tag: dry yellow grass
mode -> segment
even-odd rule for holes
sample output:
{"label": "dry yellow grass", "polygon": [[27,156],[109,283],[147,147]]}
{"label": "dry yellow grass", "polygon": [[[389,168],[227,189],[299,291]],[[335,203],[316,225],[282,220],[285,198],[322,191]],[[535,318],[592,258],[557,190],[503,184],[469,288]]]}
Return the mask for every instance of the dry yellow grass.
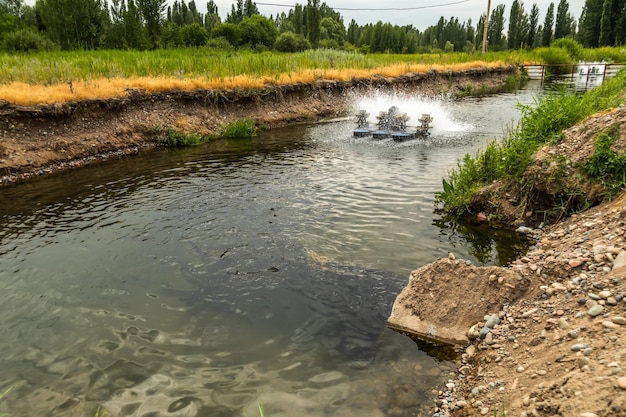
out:
{"label": "dry yellow grass", "polygon": [[424,73],[432,70],[443,71],[461,71],[477,68],[494,68],[506,66],[504,62],[491,62],[475,61],[463,63],[435,65],[402,63],[383,67],[368,69],[335,69],[315,70],[307,69],[296,72],[278,74],[272,77],[254,77],[242,75],[219,79],[196,78],[184,79],[173,77],[102,78],[89,81],[75,81],[71,84],[63,83],[52,85],[35,85],[18,82],[0,85],[0,98],[12,104],[29,106],[87,100],[125,97],[130,89],[140,89],[148,93],[179,90],[186,91],[218,89],[222,90],[262,88],[266,85],[283,85],[293,83],[307,83],[322,79],[339,81],[357,78],[368,78],[373,76],[394,77],[409,73]]}

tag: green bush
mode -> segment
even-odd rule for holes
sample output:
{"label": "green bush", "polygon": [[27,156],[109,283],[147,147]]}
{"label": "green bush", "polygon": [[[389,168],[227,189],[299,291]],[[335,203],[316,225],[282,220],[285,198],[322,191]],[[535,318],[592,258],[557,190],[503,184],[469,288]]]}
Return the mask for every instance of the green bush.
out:
{"label": "green bush", "polygon": [[235,47],[224,37],[217,37],[209,39],[206,45],[209,49],[230,52],[235,50]]}
{"label": "green bush", "polygon": [[560,38],[552,43],[550,47],[554,47],[564,49],[569,55],[572,59],[577,61],[581,59],[583,55],[583,47],[578,43],[574,40],[570,38]]}
{"label": "green bush", "polygon": [[553,67],[548,67],[548,71],[555,74],[566,73],[572,72],[575,69],[573,65],[576,61],[572,58],[566,49],[552,46],[548,48],[538,48],[535,52],[543,63]]}
{"label": "green bush", "polygon": [[311,46],[309,41],[301,35],[297,35],[291,31],[287,31],[279,35],[274,44],[274,49],[281,52],[300,52],[310,48]]}
{"label": "green bush", "polygon": [[25,29],[22,29],[17,31],[11,32],[4,35],[0,48],[4,51],[11,52],[26,52],[49,51],[55,49],[55,44],[47,38],[33,31]]}
{"label": "green bush", "polygon": [[181,34],[183,39],[184,45],[187,46],[197,47],[205,45],[208,41],[209,37],[207,30],[203,27],[197,23],[192,24],[183,26],[181,30]]}

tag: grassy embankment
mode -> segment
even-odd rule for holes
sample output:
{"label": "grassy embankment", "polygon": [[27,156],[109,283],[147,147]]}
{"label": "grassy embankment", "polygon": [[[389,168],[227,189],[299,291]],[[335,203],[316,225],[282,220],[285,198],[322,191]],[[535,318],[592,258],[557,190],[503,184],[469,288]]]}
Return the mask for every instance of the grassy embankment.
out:
{"label": "grassy embankment", "polygon": [[[443,182],[443,191],[436,195],[437,203],[449,214],[460,216],[467,213],[471,205],[472,198],[480,192],[481,188],[499,180],[508,181],[520,190],[530,190],[532,178],[525,178],[522,174],[530,165],[537,150],[547,145],[552,146],[557,145],[563,138],[563,130],[576,124],[592,114],[622,105],[626,103],[626,70],[622,70],[617,76],[604,82],[603,86],[580,95],[574,92],[564,92],[544,96],[531,106],[521,106],[522,116],[516,128],[507,137],[492,142],[475,156],[466,155]],[[617,154],[611,150],[610,146],[617,133],[613,131],[607,131],[598,136],[596,151],[589,160],[582,165],[582,171],[589,181],[597,181],[602,184],[605,198],[610,198],[623,189],[626,184],[626,156]],[[553,207],[562,214],[563,208]]]}
{"label": "grassy embankment", "polygon": [[443,54],[397,55],[377,54],[367,55],[329,50],[313,50],[292,54],[270,52],[256,53],[243,51],[228,52],[205,49],[177,49],[179,50],[50,52],[20,55],[0,54],[0,98],[14,104],[32,105],[125,96],[127,89],[141,89],[149,93],[175,90],[218,89],[224,90],[261,88],[267,85],[280,85],[312,82],[316,80],[349,80],[355,78],[368,78],[376,75],[395,77],[411,72],[444,71],[459,71],[482,67],[500,67],[539,59],[528,53],[490,53],[486,55],[457,53]]}
{"label": "grassy embankment", "polygon": [[[228,52],[200,48],[190,49],[146,51],[108,51],[48,52],[18,55],[0,54],[0,98],[12,104],[27,106],[83,100],[125,97],[129,89],[140,89],[148,93],[179,90],[188,91],[207,89],[220,90],[254,90],[270,85],[282,85],[313,82],[317,80],[348,80],[375,76],[394,77],[413,72],[422,73],[432,70],[445,71],[461,71],[475,68],[500,67],[519,63],[519,59],[501,54],[482,56],[458,54],[400,55],[366,55],[330,50],[312,50],[294,54],[268,52],[254,53],[248,51]],[[216,137],[249,137],[255,135],[256,129],[252,120],[239,120],[225,126],[218,134],[209,136],[180,131],[166,126],[155,132],[160,143],[169,146],[192,146],[207,142]]]}
{"label": "grassy embankment", "polygon": [[313,50],[292,54],[272,52],[257,53],[246,51],[230,52],[200,48],[147,51],[131,51],[109,50],[102,51],[44,52],[33,54],[14,54],[0,53],[0,99],[19,105],[32,105],[125,96],[128,89],[141,89],[149,93],[174,90],[219,89],[223,90],[260,88],[265,86],[312,82],[316,80],[350,80],[354,78],[368,78],[375,75],[394,77],[413,72],[420,73],[432,70],[445,71],[460,71],[475,68],[546,62],[570,63],[578,60],[618,62],[626,62],[626,50],[617,48],[583,49],[572,41],[559,47],[541,48],[531,51],[510,51],[481,53],[442,53],[407,55],[379,54],[364,55],[357,53],[329,50]]}
{"label": "grassy embankment", "polygon": [[[85,100],[125,97],[129,89],[140,89],[148,93],[179,90],[188,91],[207,89],[224,90],[257,89],[270,85],[282,85],[313,82],[317,80],[347,80],[377,76],[396,77],[409,73],[422,73],[430,71],[462,71],[477,68],[491,68],[549,61],[567,63],[580,59],[592,61],[605,60],[616,62],[626,60],[626,51],[615,48],[585,50],[579,47],[575,50],[560,48],[543,48],[531,51],[514,51],[492,52],[485,54],[443,53],[411,55],[373,54],[368,55],[332,50],[311,50],[294,54],[270,52],[256,53],[245,51],[229,52],[200,48],[148,51],[103,51],[45,52],[34,54],[12,54],[0,53],[0,99],[14,104],[27,106]],[[160,135],[163,143],[175,146],[185,146],[206,142],[208,138],[164,128]],[[226,127],[229,132],[221,132],[222,136],[251,136],[255,132],[249,121],[245,120]]]}

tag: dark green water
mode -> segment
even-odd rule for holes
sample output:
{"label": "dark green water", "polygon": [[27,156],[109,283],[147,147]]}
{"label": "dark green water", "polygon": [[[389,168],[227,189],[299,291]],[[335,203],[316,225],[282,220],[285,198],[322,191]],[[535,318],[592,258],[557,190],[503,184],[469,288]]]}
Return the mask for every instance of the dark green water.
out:
{"label": "dark green water", "polygon": [[449,223],[434,214],[434,194],[441,188],[441,179],[466,152],[474,152],[501,134],[519,117],[516,104],[532,102],[533,90],[476,100],[427,102],[416,98],[368,97],[354,107],[387,109],[393,103],[418,118],[425,111],[435,116],[435,129],[430,140],[401,143],[352,138],[352,121],[293,127],[264,133],[252,140],[219,142],[196,149],[154,151],[135,157],[109,161],[0,190],[0,332],[0,391],[14,387],[0,403],[0,411],[17,416],[90,416],[101,405],[113,416],[257,416],[260,403],[268,416],[414,416],[431,408],[430,390],[447,379],[453,364],[434,360],[407,338],[384,328],[393,301],[407,281],[410,271],[451,252],[475,263],[504,263],[515,253],[516,236]]}

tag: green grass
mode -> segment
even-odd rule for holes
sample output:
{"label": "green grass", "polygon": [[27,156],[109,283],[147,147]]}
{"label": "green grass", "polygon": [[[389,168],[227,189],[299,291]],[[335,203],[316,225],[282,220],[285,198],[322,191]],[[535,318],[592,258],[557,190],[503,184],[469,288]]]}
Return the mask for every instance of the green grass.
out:
{"label": "green grass", "polygon": [[204,135],[199,133],[191,132],[182,132],[172,127],[160,128],[156,130],[157,138],[157,143],[162,146],[171,147],[190,147],[204,144],[219,138],[228,139],[236,139],[251,138],[257,135],[256,122],[252,119],[244,119],[231,122],[223,126],[217,134]]}
{"label": "green grass", "polygon": [[[474,156],[466,155],[458,164],[457,168],[451,171],[448,178],[443,180],[443,191],[436,194],[436,202],[449,214],[460,215],[466,212],[470,205],[472,198],[480,188],[498,180],[509,180],[522,189],[524,188],[522,174],[531,163],[535,153],[539,148],[547,144],[557,144],[563,139],[562,131],[596,112],[614,107],[625,102],[626,78],[626,71],[621,71],[617,76],[604,82],[602,86],[582,95],[563,91],[537,99],[533,105],[521,105],[522,117],[516,128],[505,138],[499,141],[494,141]],[[597,158],[595,165],[615,168],[615,164],[624,159],[611,159],[606,153]],[[607,180],[619,184],[620,178],[612,178]],[[618,176],[625,173],[616,171]],[[597,175],[605,175],[598,170]]]}
{"label": "green grass", "polygon": [[611,145],[619,134],[618,128],[603,132],[597,137],[597,145],[593,155],[589,160],[584,163],[583,167],[586,173],[591,177],[599,180],[604,186],[606,197],[610,199],[626,187],[626,154],[619,155],[611,149]]}
{"label": "green grass", "polygon": [[222,128],[220,132],[220,137],[229,139],[250,138],[257,135],[257,130],[255,121],[251,119],[244,119],[229,123]]}
{"label": "green grass", "polygon": [[502,61],[513,65],[536,58],[534,54],[522,51],[495,52],[486,54],[450,53],[418,54],[413,55],[399,54],[373,54],[365,55],[353,52],[319,49],[290,54],[274,52],[255,53],[248,51],[229,52],[201,48],[146,51],[116,50],[82,51],[53,51],[30,54],[18,54],[0,53],[0,83],[22,82],[33,84],[51,85],[69,80],[95,80],[105,78],[155,77],[177,77],[183,79],[203,78],[216,79],[246,75],[252,77],[271,77],[277,74],[287,74],[307,69],[312,70],[370,69],[399,64],[456,64],[477,61],[491,62]]}

